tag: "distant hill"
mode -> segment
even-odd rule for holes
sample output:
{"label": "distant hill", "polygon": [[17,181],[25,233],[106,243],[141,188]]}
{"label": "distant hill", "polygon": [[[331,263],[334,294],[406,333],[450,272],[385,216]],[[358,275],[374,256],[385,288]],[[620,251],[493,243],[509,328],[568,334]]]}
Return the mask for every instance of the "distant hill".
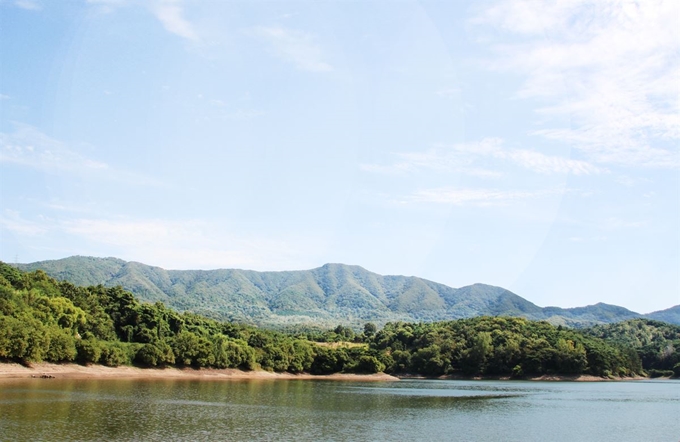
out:
{"label": "distant hill", "polygon": [[665,322],[673,324],[680,324],[680,305],[678,305],[668,309],[654,312],[644,316],[647,318]]}
{"label": "distant hill", "polygon": [[[556,325],[583,326],[616,322],[645,316],[620,307],[601,303],[591,306],[567,309],[556,307],[542,308],[503,288],[481,284],[476,284],[458,289],[416,277],[378,275],[358,266],[339,264],[327,264],[317,269],[298,271],[263,272],[236,269],[202,270],[169,270],[114,258],[100,258],[75,256],[63,259],[15,265],[23,271],[41,269],[54,278],[82,285],[121,286],[147,302],[161,301],[173,308],[183,311],[193,311],[210,317],[273,326],[298,324],[337,325],[360,325],[367,321],[382,323],[390,321],[428,321],[447,320],[485,315],[498,316],[519,316],[536,320],[546,320]],[[678,307],[654,313],[654,319],[680,324]]]}

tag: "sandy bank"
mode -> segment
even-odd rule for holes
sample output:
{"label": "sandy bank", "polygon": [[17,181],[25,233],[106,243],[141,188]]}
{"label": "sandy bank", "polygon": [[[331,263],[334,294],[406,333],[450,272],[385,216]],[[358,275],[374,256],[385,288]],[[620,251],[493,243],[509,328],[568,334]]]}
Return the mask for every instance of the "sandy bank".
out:
{"label": "sandy bank", "polygon": [[617,381],[643,380],[648,378],[640,376],[628,377],[615,377],[613,378],[601,377],[590,375],[563,375],[559,376],[553,375],[544,375],[539,377],[529,378],[529,380],[542,381],[571,381],[584,382]]}
{"label": "sandy bank", "polygon": [[0,381],[8,379],[33,378],[90,379],[180,379],[223,380],[269,379],[276,380],[314,379],[319,380],[368,381],[397,381],[398,378],[382,373],[364,375],[339,373],[328,375],[321,375],[282,373],[275,373],[264,371],[245,371],[234,369],[214,369],[144,368],[124,366],[118,367],[109,367],[98,365],[91,365],[85,366],[74,364],[33,363],[30,368],[14,363],[0,363]]}
{"label": "sandy bank", "polygon": [[417,375],[399,375],[399,379],[428,379],[451,380],[511,380],[534,381],[560,381],[564,382],[568,381],[581,382],[595,382],[618,381],[644,380],[649,378],[640,376],[630,377],[623,377],[609,378],[583,374],[581,375],[545,375],[532,377],[518,378],[512,378],[508,376],[475,376],[449,375],[437,377],[425,377]]}

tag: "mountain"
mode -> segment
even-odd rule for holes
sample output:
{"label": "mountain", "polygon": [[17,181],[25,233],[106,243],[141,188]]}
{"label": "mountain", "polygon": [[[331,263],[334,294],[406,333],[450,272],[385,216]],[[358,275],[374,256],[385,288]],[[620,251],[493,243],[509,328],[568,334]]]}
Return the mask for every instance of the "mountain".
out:
{"label": "mountain", "polygon": [[[367,321],[382,323],[390,321],[427,321],[446,320],[485,315],[498,316],[519,316],[569,326],[583,326],[620,321],[644,316],[624,308],[600,303],[592,306],[564,309],[557,307],[542,308],[503,288],[480,284],[463,287],[458,289],[416,277],[378,275],[358,266],[339,264],[327,264],[313,270],[269,272],[232,269],[206,270],[169,270],[114,258],[100,258],[76,256],[63,259],[15,265],[22,270],[29,271],[41,269],[54,278],[82,285],[122,286],[144,301],[151,302],[161,301],[171,307],[183,311],[191,311],[214,318],[268,325],[316,324],[325,326],[341,324],[360,325]],[[654,313],[659,318],[677,319],[677,308]]]}
{"label": "mountain", "polygon": [[673,324],[680,324],[680,305],[678,305],[668,309],[654,312],[644,316],[650,319],[661,321]]}

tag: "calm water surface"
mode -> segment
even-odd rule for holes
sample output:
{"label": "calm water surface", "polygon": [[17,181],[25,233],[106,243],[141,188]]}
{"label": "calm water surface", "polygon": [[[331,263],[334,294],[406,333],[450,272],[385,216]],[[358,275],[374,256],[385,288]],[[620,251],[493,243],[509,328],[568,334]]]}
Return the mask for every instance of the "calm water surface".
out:
{"label": "calm water surface", "polygon": [[30,379],[0,382],[0,440],[65,441],[174,441],[185,440],[208,441],[324,441],[417,440],[440,441],[680,441],[680,381],[601,382],[597,383],[490,381],[430,381],[426,380],[374,383],[315,381],[288,381],[86,380]]}

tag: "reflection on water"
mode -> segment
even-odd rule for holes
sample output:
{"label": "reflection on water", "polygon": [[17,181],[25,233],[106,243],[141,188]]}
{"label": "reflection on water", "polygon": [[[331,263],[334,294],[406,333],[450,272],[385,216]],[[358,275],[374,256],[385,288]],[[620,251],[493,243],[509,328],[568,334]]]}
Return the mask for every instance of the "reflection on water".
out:
{"label": "reflection on water", "polygon": [[366,383],[311,381],[282,381],[92,380],[29,379],[0,383],[0,439],[5,440],[125,440],[327,440],[350,441],[378,440],[545,441],[679,441],[680,425],[676,417],[680,411],[680,381],[577,383],[539,383],[508,381],[436,381],[414,380],[386,383]]}

